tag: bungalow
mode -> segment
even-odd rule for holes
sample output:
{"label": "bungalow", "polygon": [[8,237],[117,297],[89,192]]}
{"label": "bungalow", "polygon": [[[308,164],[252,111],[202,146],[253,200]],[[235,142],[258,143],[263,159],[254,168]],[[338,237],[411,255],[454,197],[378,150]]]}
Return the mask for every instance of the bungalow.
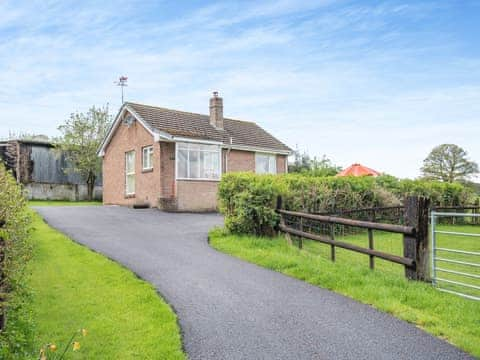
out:
{"label": "bungalow", "polygon": [[210,211],[217,209],[217,197],[218,183],[222,173],[238,171],[249,171],[259,173],[283,173],[287,171],[287,158],[292,150],[253,122],[235,120],[223,117],[223,100],[215,91],[210,101],[210,116],[127,102],[123,104],[99,150],[99,156],[103,157],[103,200],[105,204],[158,206],[160,209],[172,211]]}

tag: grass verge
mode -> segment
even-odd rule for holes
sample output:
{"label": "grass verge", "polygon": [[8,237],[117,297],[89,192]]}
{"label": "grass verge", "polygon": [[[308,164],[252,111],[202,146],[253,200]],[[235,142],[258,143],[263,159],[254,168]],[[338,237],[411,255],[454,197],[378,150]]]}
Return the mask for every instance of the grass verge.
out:
{"label": "grass verge", "polygon": [[76,201],[56,200],[31,200],[27,202],[31,206],[81,206],[98,205],[102,205],[102,201]]}
{"label": "grass verge", "polygon": [[31,274],[28,283],[33,292],[32,305],[33,318],[36,325],[35,349],[39,349],[45,343],[56,343],[61,350],[75,330],[82,328],[88,329],[89,335],[81,340],[81,350],[69,354],[71,359],[184,359],[185,355],[182,350],[181,339],[176,317],[169,306],[158,295],[152,286],[136,277],[133,273],[114,262],[72,241],[61,233],[49,227],[36,213],[34,219],[34,230],[31,236],[34,246],[34,255],[30,265]]}
{"label": "grass verge", "polygon": [[[475,356],[480,357],[480,303],[438,291],[428,284],[419,282],[408,281],[394,271],[370,271],[368,267],[368,257],[358,254],[353,255],[363,256],[363,263],[343,261],[333,263],[319,252],[304,250],[288,245],[284,238],[261,238],[228,234],[222,228],[210,231],[210,244],[218,250],[245,260],[299,279],[320,287],[328,289],[352,298],[399,318],[415,324],[430,333],[446,340]],[[315,248],[322,246],[327,250],[328,246],[307,243],[305,247]]]}

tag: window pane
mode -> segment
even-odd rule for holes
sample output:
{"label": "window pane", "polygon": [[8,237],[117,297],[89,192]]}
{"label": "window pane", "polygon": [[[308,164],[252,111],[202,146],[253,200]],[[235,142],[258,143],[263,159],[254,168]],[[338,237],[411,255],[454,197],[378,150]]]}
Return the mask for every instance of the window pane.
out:
{"label": "window pane", "polygon": [[187,164],[188,166],[187,158],[187,154],[188,154],[187,150],[179,150],[178,152],[177,167],[178,174],[177,172],[177,177],[182,178],[186,178],[188,177]]}
{"label": "window pane", "polygon": [[210,151],[211,162],[209,178],[215,179],[219,179],[220,177],[220,153],[218,152],[214,153]]}
{"label": "window pane", "polygon": [[257,154],[256,157],[256,173],[262,174],[267,173],[268,173],[269,160],[267,155]]}
{"label": "window pane", "polygon": [[219,179],[220,175],[220,147],[216,145],[209,145],[190,143],[177,143],[178,148],[177,155],[177,178],[202,179]]}
{"label": "window pane", "polygon": [[184,150],[188,150],[188,144],[186,143],[179,143],[181,142],[177,143],[178,149]]}
{"label": "window pane", "polygon": [[147,147],[143,148],[142,158],[143,168],[144,169],[149,169],[153,168],[153,147],[149,146],[151,147]]}
{"label": "window pane", "polygon": [[191,151],[190,149],[189,154],[189,176],[187,177],[195,179],[196,178],[200,178],[200,166],[199,155],[199,151]]}
{"label": "window pane", "polygon": [[153,147],[150,147],[149,150],[149,167],[152,168],[153,168]]}
{"label": "window pane", "polygon": [[276,172],[276,157],[274,155],[270,155],[269,158],[269,173],[275,174]]}
{"label": "window pane", "polygon": [[219,153],[215,152],[201,152],[200,155],[201,162],[200,169],[200,177],[207,179],[219,179]]}
{"label": "window pane", "polygon": [[129,173],[134,173],[135,169],[135,152],[133,151],[131,151],[126,153],[126,172]]}
{"label": "window pane", "polygon": [[126,178],[126,193],[129,194],[133,194],[135,191],[135,175],[127,175]]}

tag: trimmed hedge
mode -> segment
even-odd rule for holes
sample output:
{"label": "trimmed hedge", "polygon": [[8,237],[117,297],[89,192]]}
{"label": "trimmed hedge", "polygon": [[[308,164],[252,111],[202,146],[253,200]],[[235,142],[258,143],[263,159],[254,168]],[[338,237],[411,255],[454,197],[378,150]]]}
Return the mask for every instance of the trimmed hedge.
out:
{"label": "trimmed hedge", "polygon": [[23,280],[27,264],[31,256],[31,246],[28,238],[30,223],[30,214],[21,188],[10,173],[6,169],[0,160],[0,220],[5,221],[5,226],[0,229],[0,283],[0,313],[8,319],[5,324],[5,328],[0,332],[0,358],[4,359],[22,357],[29,353],[33,337],[30,312],[27,310],[29,301],[29,291],[25,286]]}
{"label": "trimmed hedge", "polygon": [[421,195],[431,198],[434,205],[439,206],[449,206],[467,204],[473,197],[473,192],[459,184],[449,184],[431,181],[411,180],[400,180],[388,176],[376,178],[370,177],[315,177],[298,174],[272,175],[257,175],[250,173],[228,173],[223,176],[219,186],[220,208],[224,215],[226,228],[233,233],[241,233],[272,236],[279,219],[275,211],[276,199],[279,194],[283,199],[283,205],[286,209],[298,211],[326,213],[334,213],[341,210],[400,205],[403,198],[410,195]]}
{"label": "trimmed hedge", "polygon": [[449,183],[436,181],[424,180],[396,179],[395,177],[386,175],[378,177],[375,179],[378,184],[402,199],[407,196],[422,196],[430,198],[432,205],[437,207],[448,206],[457,206],[474,204],[476,196],[474,190],[460,183]]}

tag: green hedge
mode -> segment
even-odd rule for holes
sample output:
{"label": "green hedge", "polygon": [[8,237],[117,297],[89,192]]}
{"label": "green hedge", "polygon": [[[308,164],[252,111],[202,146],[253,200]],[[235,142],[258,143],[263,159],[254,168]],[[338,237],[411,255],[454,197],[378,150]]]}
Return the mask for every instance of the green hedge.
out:
{"label": "green hedge", "polygon": [[375,179],[378,184],[394,194],[401,199],[407,196],[424,196],[430,198],[431,202],[433,206],[454,206],[469,205],[474,203],[476,198],[474,190],[460,183],[448,183],[436,181],[422,180],[398,179],[392,176],[380,176]]}
{"label": "green hedge", "polygon": [[242,233],[260,235],[273,235],[275,226],[278,222],[278,216],[275,212],[276,199],[278,195],[282,195],[284,208],[291,210],[310,212],[324,212],[333,213],[340,210],[400,205],[403,198],[410,195],[421,195],[431,198],[434,205],[441,206],[459,205],[468,203],[474,193],[460,184],[448,184],[430,181],[408,180],[401,180],[391,177],[315,177],[298,174],[272,175],[257,175],[250,173],[228,173],[223,176],[219,186],[220,209],[225,214],[225,224],[228,230],[235,233]]}
{"label": "green hedge", "polygon": [[31,247],[28,236],[30,221],[30,214],[22,190],[10,173],[6,171],[4,165],[0,161],[0,220],[5,221],[5,226],[0,229],[0,250],[3,254],[3,259],[0,258],[0,311],[7,315],[6,327],[0,334],[0,358],[4,359],[17,358],[29,353],[32,339],[32,328],[31,319],[28,309],[29,293],[23,282],[26,266],[31,256]]}
{"label": "green hedge", "polygon": [[230,173],[223,176],[219,188],[220,209],[225,215],[225,223],[228,230],[237,233],[247,233],[259,235],[271,235],[279,217],[275,212],[276,196],[281,195],[286,209],[310,212],[333,212],[342,209],[397,205],[401,202],[394,194],[377,185],[374,179],[365,177],[361,178],[313,177],[298,174],[276,175],[257,175],[249,173]]}

